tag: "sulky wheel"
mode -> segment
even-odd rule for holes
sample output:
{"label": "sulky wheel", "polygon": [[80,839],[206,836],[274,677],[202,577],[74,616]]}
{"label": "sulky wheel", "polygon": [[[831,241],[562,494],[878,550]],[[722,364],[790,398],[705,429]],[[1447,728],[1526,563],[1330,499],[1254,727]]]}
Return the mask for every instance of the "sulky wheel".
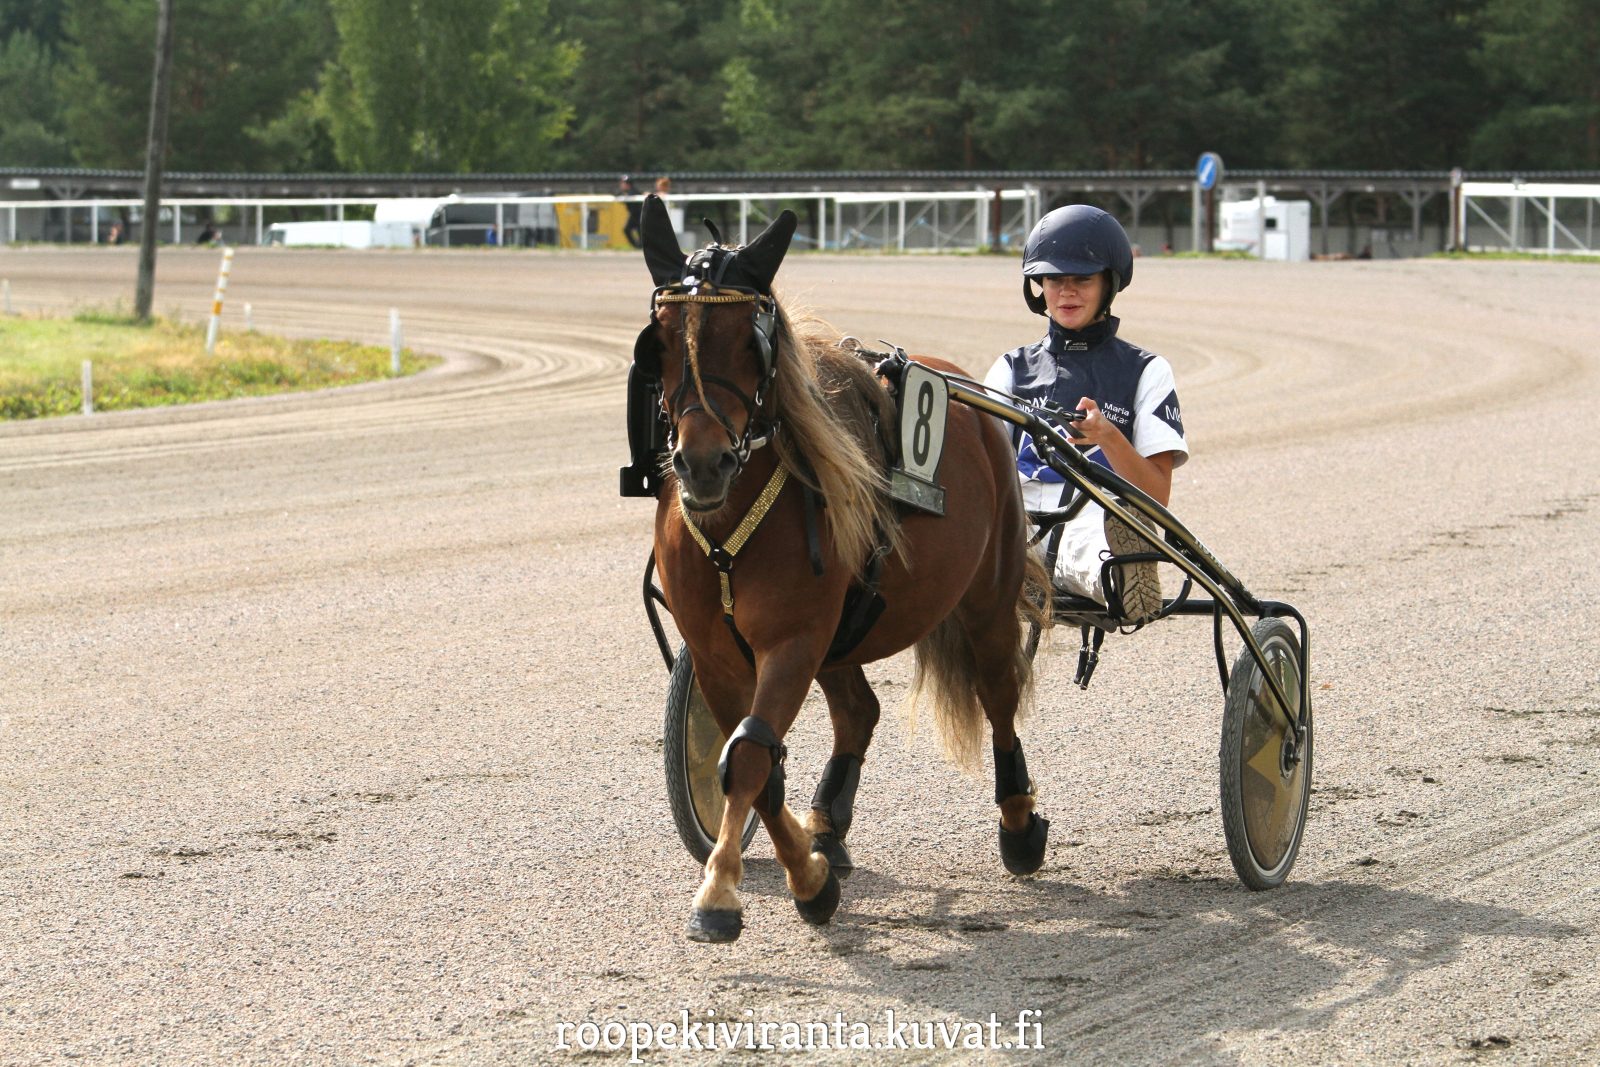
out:
{"label": "sulky wheel", "polygon": [[[715,845],[724,810],[724,798],[716,770],[725,740],[695,682],[692,661],[685,648],[680,647],[673,667],[666,706],[664,732],[664,756],[666,783],[673,819],[682,842],[696,861],[704,865]],[[741,849],[747,848],[755,833],[760,818],[752,808],[743,829]]]}
{"label": "sulky wheel", "polygon": [[1226,692],[1220,752],[1222,821],[1232,864],[1243,883],[1254,891],[1274,888],[1284,882],[1296,859],[1306,819],[1312,769],[1312,718],[1310,708],[1300,709],[1302,660],[1300,646],[1290,626],[1279,618],[1258,620],[1251,631],[1292,706],[1288,711],[1302,721],[1304,736],[1299,749],[1285,743],[1288,732],[1258,663],[1246,647],[1234,662]]}

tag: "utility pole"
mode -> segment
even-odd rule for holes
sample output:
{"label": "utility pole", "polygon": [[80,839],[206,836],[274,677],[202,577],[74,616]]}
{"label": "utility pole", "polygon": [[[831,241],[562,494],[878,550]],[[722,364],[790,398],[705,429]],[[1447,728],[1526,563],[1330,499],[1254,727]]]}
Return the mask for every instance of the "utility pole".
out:
{"label": "utility pole", "polygon": [[155,64],[152,85],[144,190],[144,212],[141,232],[134,314],[141,321],[149,321],[153,299],[157,231],[164,159],[166,149],[170,94],[170,73],[173,51],[172,0],[159,0]]}

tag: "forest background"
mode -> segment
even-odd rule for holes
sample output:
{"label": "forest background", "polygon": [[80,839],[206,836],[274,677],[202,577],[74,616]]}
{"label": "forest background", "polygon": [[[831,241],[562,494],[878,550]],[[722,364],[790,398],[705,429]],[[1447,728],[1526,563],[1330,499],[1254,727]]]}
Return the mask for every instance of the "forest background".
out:
{"label": "forest background", "polygon": [[[1137,169],[1190,167],[1200,150],[1218,150],[1233,168],[1560,170],[1600,168],[1600,2],[1568,0],[693,0],[174,0],[176,44],[168,168],[203,172],[451,172]],[[158,0],[0,0],[0,166],[142,169]]]}

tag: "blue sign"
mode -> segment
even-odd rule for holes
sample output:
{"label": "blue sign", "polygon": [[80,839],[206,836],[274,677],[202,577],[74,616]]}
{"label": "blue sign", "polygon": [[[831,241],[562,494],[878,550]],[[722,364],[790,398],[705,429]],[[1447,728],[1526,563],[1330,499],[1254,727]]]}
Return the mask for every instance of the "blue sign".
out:
{"label": "blue sign", "polygon": [[1202,190],[1211,190],[1221,178],[1223,173],[1223,161],[1217,153],[1208,151],[1200,155],[1196,168],[1196,180]]}

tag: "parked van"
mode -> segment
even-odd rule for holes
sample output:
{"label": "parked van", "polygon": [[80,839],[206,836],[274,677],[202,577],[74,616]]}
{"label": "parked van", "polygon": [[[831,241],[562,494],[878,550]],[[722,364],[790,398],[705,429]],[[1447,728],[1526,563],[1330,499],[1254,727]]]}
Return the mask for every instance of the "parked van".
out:
{"label": "parked van", "polygon": [[531,246],[556,244],[558,240],[556,213],[549,203],[519,203],[514,199],[522,194],[507,193],[380,201],[375,208],[375,219],[404,219],[417,230],[420,243],[443,246],[485,245]]}

